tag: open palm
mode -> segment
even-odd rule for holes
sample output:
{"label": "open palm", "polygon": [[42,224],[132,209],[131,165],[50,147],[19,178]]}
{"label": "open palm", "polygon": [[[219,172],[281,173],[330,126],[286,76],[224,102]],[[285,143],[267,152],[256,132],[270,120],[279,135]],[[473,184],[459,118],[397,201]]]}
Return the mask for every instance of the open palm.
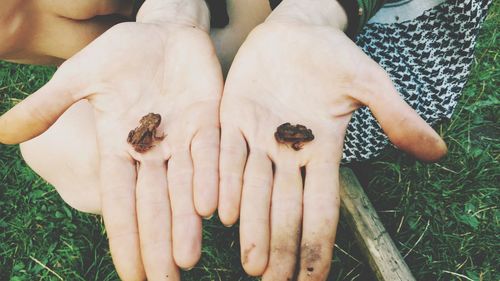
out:
{"label": "open palm", "polygon": [[[201,216],[208,216],[215,211],[217,203],[219,128],[218,109],[222,85],[221,70],[208,34],[190,25],[147,23],[123,23],[115,26],[61,66],[49,83],[5,114],[0,119],[0,143],[17,143],[33,138],[48,129],[66,109],[81,99],[86,99],[94,106],[100,162],[100,191],[102,210],[114,262],[121,277],[125,280],[141,280],[147,278],[151,280],[177,280],[179,276],[176,264],[182,267],[191,267],[198,261],[201,251]],[[128,132],[138,126],[140,118],[149,113],[159,113],[163,118],[157,133],[166,135],[165,140],[157,142],[152,149],[144,153],[137,153],[127,141]]]}
{"label": "open palm", "polygon": [[[300,266],[298,280],[325,280],[329,270],[339,212],[339,169],[345,132],[353,111],[363,105],[368,105],[392,141],[399,147],[412,153],[423,160],[432,161],[442,156],[447,149],[439,136],[400,98],[387,75],[379,66],[365,55],[339,30],[327,27],[292,23],[273,22],[269,20],[251,33],[238,53],[228,75],[221,106],[221,137],[219,215],[224,224],[231,225],[240,217],[240,232],[242,263],[248,274],[263,275],[263,280],[293,280],[296,256],[300,254]],[[303,125],[312,130],[315,138],[296,151],[289,146],[276,141],[274,134],[278,126],[286,122]]]}

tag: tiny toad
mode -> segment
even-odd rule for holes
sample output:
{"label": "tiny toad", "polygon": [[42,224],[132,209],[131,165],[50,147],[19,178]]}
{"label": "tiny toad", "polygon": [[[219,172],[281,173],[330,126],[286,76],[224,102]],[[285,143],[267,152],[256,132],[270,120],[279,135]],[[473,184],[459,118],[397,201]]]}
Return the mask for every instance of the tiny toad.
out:
{"label": "tiny toad", "polygon": [[300,150],[303,146],[305,142],[309,142],[314,140],[314,136],[311,130],[306,127],[302,125],[298,124],[294,126],[289,123],[284,123],[278,127],[275,133],[275,138],[279,143],[290,144],[291,142],[291,147],[296,151]]}
{"label": "tiny toad", "polygon": [[130,131],[128,135],[127,142],[133,146],[136,151],[142,153],[147,151],[154,146],[154,141],[163,140],[165,136],[157,136],[156,131],[159,126],[161,122],[161,115],[153,113],[149,113],[141,118],[140,122],[140,126]]}

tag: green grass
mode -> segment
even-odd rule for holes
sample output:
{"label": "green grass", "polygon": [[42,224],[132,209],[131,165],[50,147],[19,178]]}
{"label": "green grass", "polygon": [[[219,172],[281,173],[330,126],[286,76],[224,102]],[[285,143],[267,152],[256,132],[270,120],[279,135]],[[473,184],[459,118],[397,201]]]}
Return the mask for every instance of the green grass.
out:
{"label": "green grass", "polygon": [[[495,2],[483,27],[476,52],[476,59],[468,85],[452,119],[436,127],[449,145],[449,154],[441,163],[426,165],[391,149],[382,157],[371,162],[353,165],[381,218],[412,271],[418,280],[499,280],[500,251],[499,196],[500,169],[499,160],[500,150],[498,61],[499,49],[497,37],[500,24],[500,4]],[[67,206],[53,189],[31,171],[21,159],[17,146],[0,146],[0,280],[59,280],[58,276],[65,280],[117,280],[111,261],[100,217],[80,213]],[[257,280],[244,275],[240,265],[237,227],[226,229],[214,218],[204,223],[204,244],[202,261],[192,270],[183,274],[184,280]],[[6,63],[0,63],[0,114],[45,83],[53,73],[53,68],[22,66]],[[339,228],[337,245],[329,280],[374,280],[347,227],[342,222]]]}

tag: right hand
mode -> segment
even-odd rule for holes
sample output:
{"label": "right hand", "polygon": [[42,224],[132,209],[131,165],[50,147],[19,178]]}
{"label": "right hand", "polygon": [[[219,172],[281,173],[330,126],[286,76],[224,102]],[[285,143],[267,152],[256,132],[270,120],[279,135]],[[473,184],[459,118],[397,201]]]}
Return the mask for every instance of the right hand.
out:
{"label": "right hand", "polygon": [[[331,0],[319,1],[285,0],[264,23],[253,31],[240,49],[228,74],[221,105],[221,136],[219,216],[224,224],[233,225],[240,216],[241,262],[249,275],[263,275],[263,281],[293,280],[296,271],[300,281],[326,281],[330,267],[340,206],[339,183],[339,169],[345,132],[353,111],[362,106],[369,107],[393,143],[424,161],[436,161],[446,153],[446,146],[438,134],[407,104],[402,100],[386,72],[358,48],[339,27],[328,22],[342,17],[333,15],[325,17],[327,21],[321,23],[318,13],[304,14],[316,5],[318,11],[339,10]],[[276,141],[274,134],[278,126],[287,122],[304,125],[312,130],[315,138],[298,151]],[[296,261],[300,261],[299,270],[295,271]],[[310,15],[313,22],[305,21]]]}
{"label": "right hand", "polygon": [[59,64],[76,53],[116,23],[128,20],[133,20],[133,0],[80,0],[76,1],[58,0],[2,0],[0,11],[0,58],[8,61],[33,64]]}

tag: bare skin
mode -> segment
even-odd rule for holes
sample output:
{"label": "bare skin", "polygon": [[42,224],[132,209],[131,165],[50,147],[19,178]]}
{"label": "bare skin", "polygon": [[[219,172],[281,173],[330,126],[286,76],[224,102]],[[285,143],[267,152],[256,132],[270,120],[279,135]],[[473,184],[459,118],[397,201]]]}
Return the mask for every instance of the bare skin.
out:
{"label": "bare skin", "polygon": [[[71,107],[58,119],[56,123],[40,136],[21,144],[23,156],[29,165],[40,175],[49,182],[54,185],[65,201],[73,207],[81,211],[100,214],[101,210],[100,196],[97,188],[99,181],[98,173],[96,169],[98,161],[96,137],[97,133],[94,123],[95,118],[93,109],[87,100],[81,100]],[[226,61],[228,68],[237,50],[248,33],[257,25],[263,21],[270,11],[268,0],[256,0],[250,1],[228,0],[228,10],[231,20],[229,25],[223,29],[211,29],[211,36],[215,46],[219,46],[216,53],[221,61]],[[199,211],[203,216],[210,217],[214,210],[201,206]],[[72,163],[72,167],[81,167],[78,169],[65,169],[69,166],[63,163]],[[87,44],[91,41],[82,41],[77,44]],[[247,8],[255,12],[245,13]],[[49,154],[51,161],[47,161]]]}
{"label": "bare skin", "polygon": [[[96,133],[94,110],[87,100],[82,100],[74,105],[59,118],[55,124],[44,133],[34,139],[21,144],[21,151],[26,162],[40,175],[54,186],[65,201],[70,205],[78,210],[97,214],[101,214],[101,200],[98,188],[99,184],[98,165],[99,158],[97,152]],[[216,50],[220,60],[226,63],[226,72],[237,50],[246,36],[255,26],[263,21],[270,11],[268,0],[256,0],[250,1],[228,0],[228,11],[231,19],[229,25],[223,29],[211,29],[211,36],[215,46],[220,46]],[[216,207],[208,208],[202,203],[195,203],[198,212],[205,217],[210,217]],[[204,197],[203,191],[197,191],[195,195],[195,202],[200,202],[200,198]],[[67,163],[71,163],[71,167],[80,167],[77,169],[68,169]],[[90,42],[81,42],[77,44],[87,44]],[[246,13],[247,9],[255,12]],[[49,154],[51,161],[47,161]]]}
{"label": "bare skin", "polygon": [[[436,160],[442,153],[419,151],[415,139],[428,141],[430,147],[442,146],[435,134],[399,100],[385,73],[359,51],[341,32],[341,24],[326,21],[319,24],[304,21],[310,17],[304,14],[292,17],[297,10],[279,8],[267,22],[252,33],[241,50],[228,78],[221,110],[222,140],[219,214],[224,224],[231,225],[241,216],[241,229],[242,261],[246,272],[252,275],[264,275],[264,280],[285,280],[293,277],[296,254],[301,256],[299,280],[323,280],[328,272],[338,218],[338,166],[341,154],[343,135],[351,112],[362,104],[370,106],[388,134],[397,145],[427,160]],[[63,160],[69,160],[77,167],[90,167],[99,162],[99,143],[95,143],[95,136],[99,136],[99,127],[95,127],[92,105],[84,99],[71,107],[48,132],[23,146],[23,154],[34,169],[53,183],[66,201],[76,208],[97,213],[103,212],[100,202],[104,199],[99,191],[91,192],[100,183],[99,172],[90,168],[85,171],[70,171],[73,180],[55,172]],[[276,127],[285,122],[303,124],[312,129],[317,138],[297,152],[278,144],[273,137]],[[247,30],[250,25],[241,24],[242,28],[236,28],[228,51],[216,50],[226,68],[245,34],[237,31]],[[195,183],[203,178],[194,176],[194,204],[199,215],[208,216],[214,208],[196,199],[204,196]],[[44,166],[47,150],[42,147],[53,147],[63,142],[62,146],[73,152],[71,157],[57,152],[53,166]],[[357,81],[356,69],[349,68],[352,62],[341,58],[346,55],[359,60],[355,67],[366,68],[363,78],[372,76],[372,80]],[[231,25],[227,31],[211,31],[216,46],[225,46],[216,38],[225,38],[222,34],[231,34]],[[305,88],[322,102],[314,104],[300,90]],[[75,132],[76,127],[81,138],[75,136],[74,147],[69,145],[66,137]],[[387,107],[367,97],[376,92]],[[304,188],[299,169],[305,165],[307,172]],[[128,131],[141,116],[139,113],[128,122]],[[303,233],[302,242],[295,236],[301,229]],[[251,22],[257,24],[262,15],[258,14]],[[332,3],[322,3],[321,13]],[[123,260],[117,264],[119,271],[124,269]],[[391,111],[390,106],[401,108],[400,112]],[[308,113],[309,106],[321,110]],[[391,116],[401,116],[408,118],[391,120]],[[75,178],[81,179],[81,185],[75,186]],[[338,91],[345,87],[358,91]],[[410,129],[400,131],[402,123]],[[323,74],[312,78],[309,73]],[[294,82],[303,81],[298,89]],[[272,169],[273,162],[277,168],[273,175]],[[328,18],[343,18],[339,16],[328,15]],[[312,10],[315,19],[319,11]],[[294,44],[307,41],[309,45]],[[356,92],[368,94],[352,96]],[[301,106],[301,110],[296,111],[294,106]],[[165,123],[163,130],[170,131]],[[310,102],[304,107],[303,100]],[[301,69],[295,67],[300,61]],[[86,194],[82,198],[75,194]],[[311,53],[312,48],[320,51]],[[284,53],[289,46],[295,46]],[[251,152],[246,150],[247,143]]]}
{"label": "bare skin", "polygon": [[[26,161],[36,172],[53,185],[68,204],[81,211],[106,215],[103,208],[108,200],[103,197],[99,164],[102,151],[98,141],[99,131],[96,126],[99,118],[90,99],[83,99],[71,106],[45,133],[21,145],[21,150]],[[184,208],[173,208],[174,211],[184,215],[178,217],[177,233],[183,233],[189,230],[193,238],[186,237],[178,243],[173,239],[175,262],[182,267],[190,268],[200,256],[201,232],[199,220],[194,217],[188,221],[186,215],[193,212],[188,209],[194,204],[195,212],[204,217],[210,217],[217,205],[217,176],[218,142],[216,130],[200,130],[192,142],[194,167],[194,175],[191,181],[194,189],[184,188],[187,196],[179,192],[172,195],[185,198],[176,202]],[[99,13],[107,11],[92,8],[98,3],[119,3],[120,1],[99,1],[91,2],[87,1],[71,2],[81,6],[68,7],[67,11],[88,11],[87,15],[78,15],[66,31],[76,36],[62,36],[59,32],[62,23],[56,20],[46,22],[45,28],[37,33],[42,36],[35,36],[34,46],[16,53],[12,51],[25,44],[24,38],[33,37],[33,33],[27,33],[22,28],[16,29],[15,35],[24,34],[24,37],[10,36],[11,49],[0,52],[0,58],[18,62],[41,64],[58,64],[73,55],[113,25],[93,20]],[[211,30],[212,39],[218,47],[217,54],[226,64],[226,72],[239,46],[253,27],[263,21],[270,10],[267,0],[241,1],[231,1],[228,6],[231,22],[226,28]],[[155,259],[143,257],[143,262],[138,262],[136,244],[132,235],[132,243],[121,241],[124,245],[130,245],[120,252],[120,247],[112,247],[113,258],[118,271],[124,280],[142,279],[146,275],[157,274],[162,270],[172,271],[169,278],[175,280],[178,276],[171,262],[165,262],[168,258],[168,252],[159,247],[154,250],[149,250],[148,256],[163,253]],[[153,231],[149,237],[141,234],[140,241],[156,240],[157,236],[172,231],[168,221],[156,217],[138,222],[141,226],[154,225],[163,231]],[[160,153],[167,147],[177,147],[181,139],[177,137],[174,145],[173,137],[164,145],[152,148],[146,155],[141,156],[131,152],[132,161],[139,159],[145,172],[152,155]],[[161,132],[177,131],[177,134],[168,133],[171,137],[191,134],[193,128],[182,126],[183,122],[169,116],[172,121],[158,126]],[[187,157],[174,157],[170,164],[185,162],[172,170],[170,178],[175,179],[175,174],[189,172]],[[216,117],[216,106],[205,112],[197,110],[200,114],[195,120],[202,120],[219,125],[210,116]],[[146,184],[161,186],[165,183],[149,181],[154,177],[148,176],[149,180],[143,180],[137,183],[137,188]],[[145,110],[130,118],[127,130],[134,126]],[[133,70],[135,66],[129,69],[121,67],[121,71],[130,72],[134,80],[142,80]],[[102,43],[100,47],[104,52],[113,52],[114,45]],[[54,14],[48,9],[39,11],[40,17],[49,18]],[[21,18],[27,6],[22,9],[13,9],[9,11]],[[56,44],[49,48],[50,54],[45,53],[45,43],[42,38]],[[208,73],[217,72],[216,68],[212,70],[199,70],[206,73],[192,75],[206,78]],[[56,18],[63,12],[60,8],[65,8],[66,1],[61,1]],[[111,226],[110,233],[128,231]],[[132,56],[137,53],[133,47],[124,57]],[[194,202],[188,202],[189,192],[193,192]],[[211,51],[211,46],[198,46],[204,50]],[[117,63],[121,59],[108,63],[107,68]],[[139,204],[138,210],[143,209],[148,204]],[[108,13],[118,13],[118,10],[108,9]],[[28,21],[21,26],[30,26],[33,21]],[[106,36],[103,42],[110,42],[110,36]],[[53,88],[56,83],[46,89],[45,94]],[[164,54],[155,54],[155,61]],[[122,8],[118,9],[126,14],[129,10]],[[169,203],[165,202],[162,208],[169,208]],[[112,137],[115,133],[110,130],[107,134]],[[162,198],[151,193],[151,198]],[[191,73],[190,69],[184,69],[184,73]],[[151,39],[145,38],[149,47]],[[57,42],[64,37],[64,44]],[[133,106],[140,111],[142,106]],[[107,173],[107,177],[112,178],[113,174]],[[92,28],[86,22],[93,22]],[[92,20],[87,21],[82,18],[87,17]],[[110,244],[120,244],[119,240]],[[247,13],[249,8],[255,12]],[[17,1],[22,4],[29,1]],[[172,98],[169,104],[175,104]],[[87,32],[80,35],[79,31]],[[171,126],[177,123],[181,126]],[[162,243],[172,243],[168,240]],[[134,41],[142,39],[136,37]]]}
{"label": "bare skin", "polygon": [[[83,48],[104,32],[117,23],[134,20],[132,13],[134,0],[98,0],[80,1],[50,0],[4,0],[0,13],[0,58],[7,61],[32,64],[60,64]],[[216,48],[216,52],[226,74],[238,49],[250,31],[257,25],[264,21],[270,11],[269,2],[265,0],[227,0],[227,4],[230,21],[227,27],[210,30],[212,40]]]}
{"label": "bare skin", "polygon": [[[95,121],[94,111],[86,99],[75,104],[62,115],[54,125],[43,134],[34,139],[21,144],[21,150],[26,161],[35,171],[49,182],[54,185],[65,201],[76,209],[86,212],[101,214],[101,202],[98,189],[99,177],[96,169],[98,161]],[[223,62],[223,69],[226,73],[237,50],[249,32],[266,18],[270,11],[268,0],[254,0],[250,1],[228,0],[228,11],[231,19],[229,25],[222,29],[211,29],[211,35],[219,60]],[[63,37],[71,44],[58,44],[62,46],[77,46],[69,49],[59,48],[52,50],[56,59],[40,55],[41,50],[31,49],[26,53],[19,54],[22,62],[40,64],[60,63],[64,59],[68,58],[85,46],[111,26],[97,23],[98,29],[75,25],[67,31],[76,37]],[[94,9],[97,2],[79,1],[74,3],[80,6],[66,7],[68,11],[81,11],[77,18],[82,19],[84,15],[89,18],[93,18],[98,15],[99,9]],[[29,3],[23,0],[10,0],[13,8],[2,10],[5,16],[10,15],[22,16],[27,6],[20,9],[12,4]],[[9,37],[13,47],[17,48],[25,42],[18,37]],[[53,10],[62,14],[67,1],[61,1]],[[47,23],[47,30],[52,30],[60,27],[60,23],[55,21]],[[212,211],[206,208],[200,207],[200,211],[203,216],[210,216]],[[62,38],[53,38],[48,35],[35,37],[38,39],[58,40]],[[117,9],[129,14],[130,5],[126,5]],[[87,30],[87,36],[78,35],[78,30]],[[110,13],[119,13],[116,9],[101,9]],[[66,163],[73,163],[69,166],[80,168],[76,169],[69,169]],[[114,1],[104,2],[99,0],[99,3],[121,3]],[[30,33],[24,36],[28,38],[34,34]],[[21,34],[20,30],[13,34]],[[44,45],[40,42],[35,45]],[[46,13],[43,9],[40,13]],[[84,20],[77,23],[85,23]]]}
{"label": "bare skin", "polygon": [[133,0],[90,0],[86,1],[44,0],[3,0],[0,12],[0,59],[21,63],[38,64],[59,64],[80,50],[102,33],[117,23],[132,19]]}
{"label": "bare skin", "polygon": [[[218,107],[222,90],[222,73],[208,33],[208,11],[203,1],[187,2],[181,14],[172,12],[173,1],[148,0],[139,13],[138,23],[127,23],[116,25],[63,64],[50,82],[0,118],[0,143],[17,143],[34,137],[47,130],[66,109],[70,108],[67,115],[55,124],[53,133],[45,137],[75,141],[75,146],[61,146],[61,151],[71,151],[68,157],[56,152],[53,164],[41,169],[49,180],[53,179],[63,198],[72,204],[103,215],[114,263],[121,279],[129,280],[176,280],[180,278],[177,266],[188,268],[196,263],[201,253],[201,219],[199,214],[210,215],[217,207],[217,195],[219,132]],[[170,136],[144,153],[137,153],[127,142],[127,135],[146,112],[158,112],[165,120],[156,129]],[[69,159],[77,167],[88,167],[82,171],[70,170],[69,175],[57,176],[58,163]],[[48,154],[40,155],[40,151],[30,151],[29,145],[22,149],[36,167],[46,161]],[[70,115],[81,110],[92,114],[84,115]],[[75,197],[88,191],[88,195],[79,198]],[[203,198],[195,203],[192,197]],[[76,127],[79,133],[71,137]],[[50,145],[57,148],[58,140]],[[69,179],[74,176],[73,183]]]}
{"label": "bare skin", "polygon": [[[335,1],[325,0],[304,1],[298,0],[285,0],[264,23],[252,31],[239,51],[226,80],[221,107],[221,139],[219,217],[224,224],[231,225],[240,219],[240,242],[243,267],[248,274],[256,276],[263,275],[262,281],[315,280],[322,281],[327,278],[331,262],[339,213],[339,169],[345,132],[353,111],[364,105],[369,107],[393,143],[424,161],[434,161],[446,154],[446,147],[441,139],[400,97],[385,71],[361,51],[342,31],[346,23],[346,14]],[[314,132],[314,140],[304,145],[301,150],[296,151],[275,141],[276,128],[285,122],[304,125]],[[305,168],[305,180],[301,174],[301,168]]]}

